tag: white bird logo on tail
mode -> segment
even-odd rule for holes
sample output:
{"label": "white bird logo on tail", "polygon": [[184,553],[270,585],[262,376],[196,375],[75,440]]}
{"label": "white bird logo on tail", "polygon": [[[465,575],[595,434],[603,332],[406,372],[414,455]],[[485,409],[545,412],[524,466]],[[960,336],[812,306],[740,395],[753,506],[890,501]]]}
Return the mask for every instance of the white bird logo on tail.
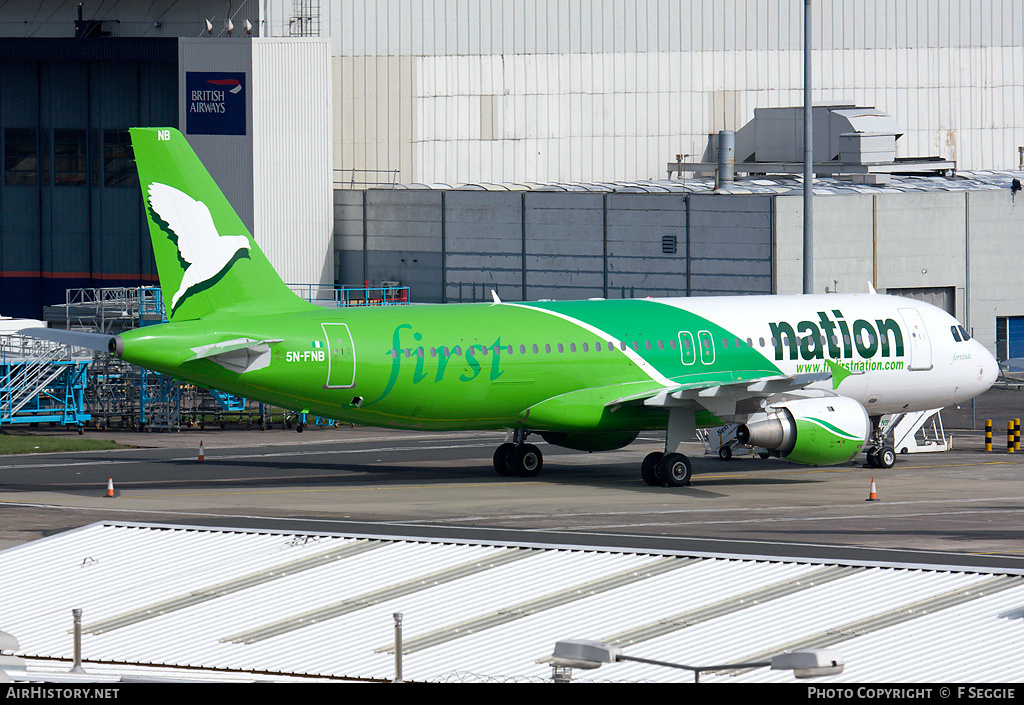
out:
{"label": "white bird logo on tail", "polygon": [[223,236],[219,235],[210,212],[203,202],[195,200],[185,193],[168,185],[154,182],[148,188],[149,204],[175,235],[181,259],[188,264],[178,289],[172,296],[171,309],[175,308],[179,300],[193,288],[210,280],[222,273],[240,250],[250,250],[249,239],[245,235]]}

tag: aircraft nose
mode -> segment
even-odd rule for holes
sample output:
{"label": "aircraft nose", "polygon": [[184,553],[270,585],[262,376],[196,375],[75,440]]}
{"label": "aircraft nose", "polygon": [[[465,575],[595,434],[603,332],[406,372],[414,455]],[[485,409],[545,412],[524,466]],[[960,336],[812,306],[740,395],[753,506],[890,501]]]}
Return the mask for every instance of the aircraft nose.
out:
{"label": "aircraft nose", "polygon": [[985,347],[975,341],[980,349],[979,355],[977,357],[979,366],[978,379],[980,389],[978,393],[982,393],[992,386],[998,377],[999,371],[999,366],[993,354]]}

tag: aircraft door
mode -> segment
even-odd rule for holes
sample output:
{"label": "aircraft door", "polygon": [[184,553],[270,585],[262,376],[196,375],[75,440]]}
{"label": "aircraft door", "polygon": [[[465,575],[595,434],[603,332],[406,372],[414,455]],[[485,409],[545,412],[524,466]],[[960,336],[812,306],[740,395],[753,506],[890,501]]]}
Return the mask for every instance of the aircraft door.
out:
{"label": "aircraft door", "polygon": [[322,328],[324,332],[327,348],[328,369],[326,382],[323,388],[330,389],[338,389],[355,387],[355,378],[356,360],[353,340],[348,325],[343,323],[323,323]]}
{"label": "aircraft door", "polygon": [[715,359],[715,354],[714,339],[709,331],[703,330],[698,332],[698,336],[700,347],[700,355],[702,364],[710,365],[714,363]]}
{"label": "aircraft door", "polygon": [[714,363],[715,355],[714,341],[710,331],[702,330],[697,333],[696,341],[690,331],[682,331],[678,333],[681,361],[683,365],[691,365],[696,362],[698,355],[702,364],[709,365]]}
{"label": "aircraft door", "polygon": [[909,360],[908,369],[913,370],[932,370],[932,351],[929,337],[919,311],[912,308],[900,308],[899,312],[905,324],[908,335]]}
{"label": "aircraft door", "polygon": [[682,365],[691,365],[695,363],[697,354],[693,336],[689,331],[680,331],[678,334],[679,346]]}

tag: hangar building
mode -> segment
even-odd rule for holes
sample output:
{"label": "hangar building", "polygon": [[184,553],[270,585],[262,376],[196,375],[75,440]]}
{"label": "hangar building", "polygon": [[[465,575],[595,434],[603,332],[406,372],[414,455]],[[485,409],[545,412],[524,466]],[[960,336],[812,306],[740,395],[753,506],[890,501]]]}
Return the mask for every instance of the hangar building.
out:
{"label": "hangar building", "polygon": [[[757,294],[797,294],[802,292],[802,198],[797,180],[781,177],[746,179],[715,190],[709,179],[521,188],[517,190],[490,190],[481,187],[337,191],[335,227],[339,270],[348,281],[379,280],[407,282],[423,301],[490,301],[492,288],[504,300],[607,298]],[[1006,358],[1024,354],[1024,335],[1012,336],[1024,310],[1019,294],[1024,254],[1011,245],[1024,230],[1024,193],[1016,205],[1008,173],[977,172],[945,177],[897,177],[881,188],[831,179],[816,181],[815,234],[816,291],[867,292],[870,282],[880,292],[906,295],[929,301],[957,317],[982,341]]]}
{"label": "hangar building", "polygon": [[[748,159],[754,109],[800,105],[802,80],[802,3],[730,0],[566,0],[500,0],[491,3],[348,0],[267,0],[254,4],[204,0],[106,3],[9,0],[0,16],[0,110],[4,171],[0,187],[0,312],[37,316],[43,305],[61,301],[64,287],[149,283],[153,275],[136,192],[125,159],[124,129],[137,124],[172,124],[185,132],[287,282],[320,285],[401,282],[421,301],[480,299],[483,287],[497,284],[506,298],[784,292],[797,291],[801,204],[788,194],[799,182],[748,177],[717,193],[698,178],[665,187],[641,185],[664,177],[667,162],[712,160],[719,130],[735,131],[738,164]],[[816,290],[897,290],[937,298],[991,347],[1012,348],[1017,325],[1024,329],[1018,258],[1009,237],[1021,230],[1011,186],[1024,143],[1024,6],[1014,1],[824,0],[813,5],[815,103],[872,106],[893,116],[902,128],[895,157],[935,157],[955,162],[959,177],[854,188],[827,181],[818,184]]]}

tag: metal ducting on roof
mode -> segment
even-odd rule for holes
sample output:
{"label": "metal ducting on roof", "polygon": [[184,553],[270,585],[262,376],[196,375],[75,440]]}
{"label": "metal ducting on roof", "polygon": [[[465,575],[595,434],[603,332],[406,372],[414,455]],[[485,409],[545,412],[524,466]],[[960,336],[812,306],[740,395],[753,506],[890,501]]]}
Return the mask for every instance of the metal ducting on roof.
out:
{"label": "metal ducting on roof", "polygon": [[[813,170],[816,177],[832,177],[878,185],[891,184],[893,174],[927,174],[953,177],[957,163],[937,156],[923,157],[896,157],[896,142],[903,134],[903,130],[893,117],[875,108],[844,104],[815,106],[813,110]],[[800,174],[803,170],[803,107],[755,108],[753,121],[739,131],[745,133],[743,149],[739,153],[751,155],[733,164],[734,172],[752,175],[779,174]],[[718,162],[685,162],[682,155],[676,155],[676,161],[666,163],[669,180],[673,173],[719,174],[725,182],[729,181],[728,156],[720,153]],[[736,132],[737,150],[740,139]]]}
{"label": "metal ducting on roof", "polygon": [[[904,133],[893,117],[875,108],[846,105],[818,106],[813,107],[814,151],[814,162],[845,161],[864,163],[891,162],[895,160],[895,142]],[[757,162],[800,162],[803,158],[803,116],[801,107],[755,108],[756,135],[755,158]],[[863,161],[859,154],[860,148],[866,148],[872,156],[870,162]],[[840,156],[843,151],[854,158],[845,159]],[[866,139],[854,135],[871,136]]]}

